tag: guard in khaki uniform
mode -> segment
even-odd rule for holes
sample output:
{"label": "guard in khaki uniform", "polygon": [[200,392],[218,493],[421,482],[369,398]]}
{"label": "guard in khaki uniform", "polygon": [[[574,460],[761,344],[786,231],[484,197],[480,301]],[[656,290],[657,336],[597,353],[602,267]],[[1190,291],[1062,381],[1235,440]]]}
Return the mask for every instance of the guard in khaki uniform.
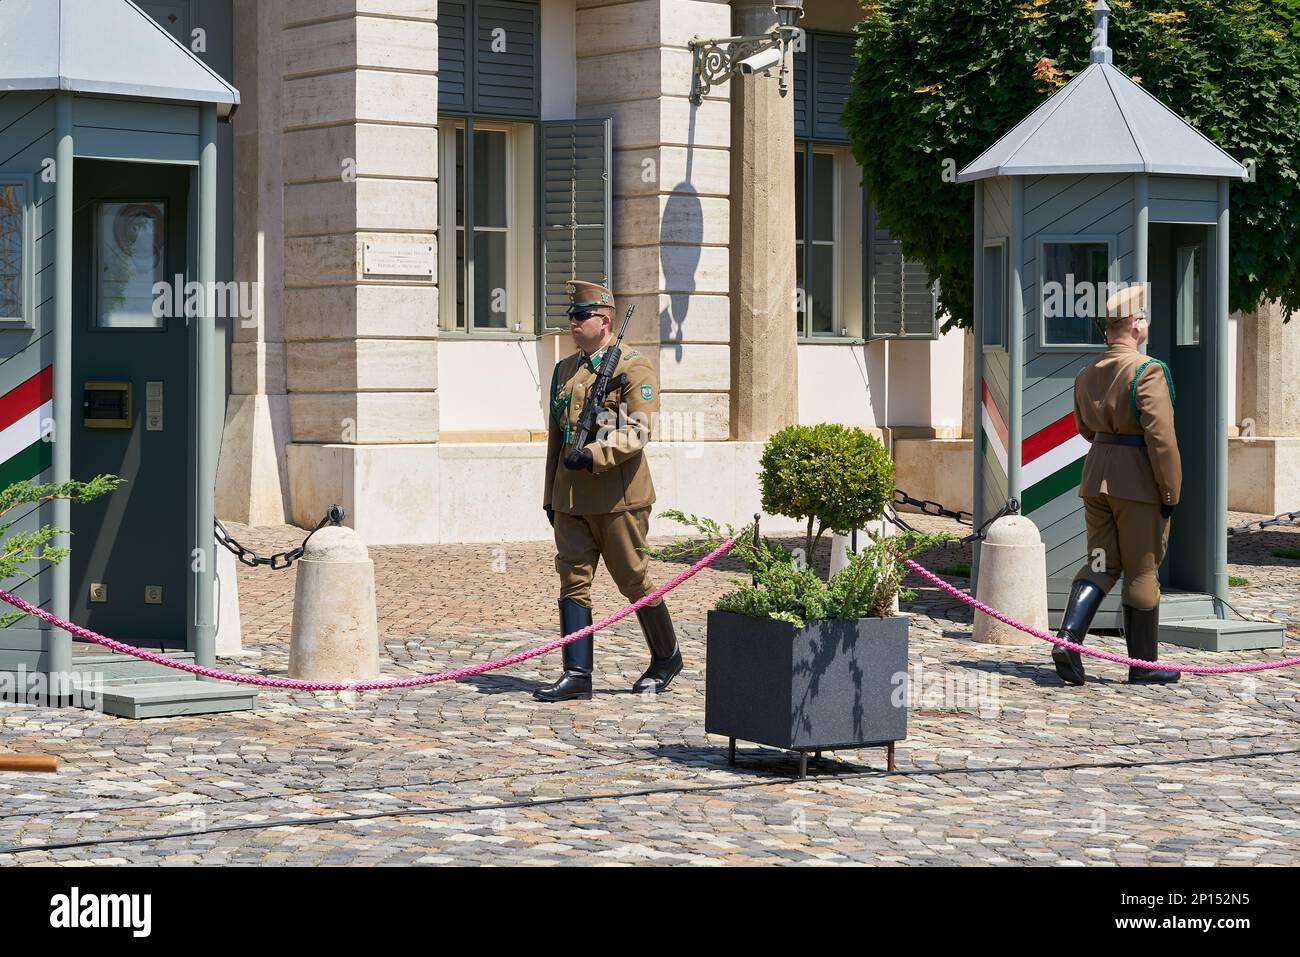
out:
{"label": "guard in khaki uniform", "polygon": [[[1149,329],[1143,285],[1115,292],[1107,301],[1107,349],[1076,376],[1074,398],[1077,431],[1092,444],[1085,461],[1078,495],[1084,499],[1088,556],[1076,575],[1058,636],[1081,644],[1105,595],[1123,575],[1122,605],[1128,656],[1149,661],[1157,660],[1160,586],[1157,573],[1167,548],[1171,513],[1179,500],[1182,472],[1174,424],[1174,383],[1166,365],[1139,352]],[[1069,684],[1083,685],[1085,677],[1080,654],[1054,646],[1052,656],[1058,674]],[[1177,682],[1178,672],[1130,667],[1129,682],[1145,684]]]}
{"label": "guard in khaki uniform", "polygon": [[[646,545],[650,508],[656,496],[643,448],[650,436],[651,419],[660,406],[653,367],[644,356],[625,347],[611,383],[597,437],[573,460],[566,455],[571,437],[612,335],[611,326],[615,313],[613,295],[604,286],[576,280],[568,282],[570,332],[580,351],[556,364],[550,386],[549,430],[543,506],[554,528],[561,588],[559,602],[562,635],[592,624],[591,584],[598,560],[602,559],[621,593],[633,602],[654,589],[648,575],[648,560],[639,550]],[[650,667],[633,686],[633,691],[664,692],[683,665],[668,607],[661,599],[636,611],[651,653]],[[553,684],[534,693],[539,701],[592,697],[593,636],[563,646],[563,675]]]}

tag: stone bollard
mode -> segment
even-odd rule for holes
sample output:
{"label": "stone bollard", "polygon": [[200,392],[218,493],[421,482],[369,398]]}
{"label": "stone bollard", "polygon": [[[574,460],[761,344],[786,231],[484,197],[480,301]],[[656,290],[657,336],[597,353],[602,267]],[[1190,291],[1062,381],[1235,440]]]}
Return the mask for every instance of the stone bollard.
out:
{"label": "stone bollard", "polygon": [[299,679],[326,681],[370,680],[379,676],[379,648],[373,563],[357,531],[344,526],[327,526],[315,532],[308,540],[302,557],[297,561],[296,584],[289,659],[289,676]]}
{"label": "stone bollard", "polygon": [[[1047,586],[1044,543],[1035,524],[1024,516],[1012,515],[1000,518],[990,526],[980,549],[977,599],[1019,621],[1043,630],[1048,630]],[[1013,645],[1031,645],[1039,642],[1034,637],[977,611],[975,615],[973,637],[978,642]]]}
{"label": "stone bollard", "polygon": [[[851,534],[842,535],[833,532],[832,539],[829,571],[832,575],[849,564],[849,551],[852,540]],[[867,529],[858,531],[858,542],[860,548],[869,542],[868,531],[878,536],[892,536],[896,530],[895,525],[886,518],[882,518],[876,521],[868,523]]]}
{"label": "stone bollard", "polygon": [[[829,572],[832,576],[849,564],[850,557],[849,552],[853,536],[833,533],[832,539]],[[890,537],[898,530],[888,518],[882,516],[879,520],[868,523],[867,529],[858,531],[858,544],[860,549],[869,542],[868,531],[877,536]],[[899,597],[895,594],[892,606],[892,611],[896,616],[900,611]]]}

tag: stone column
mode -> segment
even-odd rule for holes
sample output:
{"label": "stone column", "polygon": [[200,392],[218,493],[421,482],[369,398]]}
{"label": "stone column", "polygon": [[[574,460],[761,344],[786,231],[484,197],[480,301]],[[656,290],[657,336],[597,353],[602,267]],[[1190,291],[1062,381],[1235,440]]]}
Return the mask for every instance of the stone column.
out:
{"label": "stone column", "polygon": [[726,440],[729,435],[728,201],[730,128],[727,85],[715,88],[697,107],[689,102],[692,57],[686,43],[694,36],[727,36],[731,28],[729,7],[716,0],[577,0],[577,113],[582,116],[613,117],[613,284],[621,309],[632,302],[638,306],[626,339],[657,363],[662,399],[656,441]]}
{"label": "stone column", "polygon": [[[781,97],[775,70],[772,75],[734,76],[729,83],[732,100],[731,133],[731,372],[730,417],[733,438],[743,441],[763,441],[774,432],[798,420],[795,302],[796,272],[795,262],[793,92]],[[735,35],[759,35],[777,23],[769,0],[732,0],[732,27]]]}
{"label": "stone column", "polygon": [[237,283],[254,285],[252,317],[231,319],[231,394],[226,411],[215,496],[217,517],[254,525],[282,525],[288,516],[286,447],[289,433],[288,399],[285,385],[283,304],[283,190],[280,153],[281,65],[281,0],[233,0],[234,82],[241,95],[241,105],[232,118],[234,137],[234,278]]}
{"label": "stone column", "polygon": [[1229,440],[1229,509],[1272,514],[1300,508],[1300,312],[1285,323],[1286,313],[1277,301],[1261,301],[1255,311],[1241,314],[1237,377],[1237,399],[1238,435]]}
{"label": "stone column", "polygon": [[437,445],[439,427],[437,381],[437,291],[433,277],[365,275],[366,243],[414,249],[437,246],[437,31],[435,5],[425,0],[283,0],[284,337],[290,425],[289,470],[293,522],[313,526],[331,501],[345,505],[351,523],[368,543],[436,542],[438,534]]}
{"label": "stone column", "polygon": [[1284,437],[1300,437],[1300,313],[1293,314],[1289,322],[1284,322],[1287,315],[1278,301],[1261,301],[1255,311],[1241,314],[1241,344],[1238,375],[1238,425],[1244,434],[1252,431],[1255,436]]}

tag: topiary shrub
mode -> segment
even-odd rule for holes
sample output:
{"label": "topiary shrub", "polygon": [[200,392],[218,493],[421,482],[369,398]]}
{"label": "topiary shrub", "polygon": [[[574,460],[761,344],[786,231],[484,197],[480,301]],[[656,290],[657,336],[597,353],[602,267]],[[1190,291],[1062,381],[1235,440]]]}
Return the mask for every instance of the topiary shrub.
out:
{"label": "topiary shrub", "polygon": [[894,494],[895,466],[881,443],[859,428],[825,423],[812,426],[790,426],[776,433],[768,440],[761,458],[760,484],[764,511],[806,521],[805,557],[811,565],[815,546],[827,529],[843,534],[879,519]]}

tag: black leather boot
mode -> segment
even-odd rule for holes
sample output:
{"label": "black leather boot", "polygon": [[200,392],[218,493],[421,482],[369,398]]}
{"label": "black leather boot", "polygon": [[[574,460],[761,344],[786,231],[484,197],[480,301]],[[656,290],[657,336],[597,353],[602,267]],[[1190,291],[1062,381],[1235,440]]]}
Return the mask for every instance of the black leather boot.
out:
{"label": "black leather boot", "polygon": [[637,616],[641,624],[651,655],[650,666],[634,685],[632,690],[637,693],[649,691],[661,693],[667,690],[670,683],[682,670],[682,660],[673,625],[666,603],[661,600],[658,604],[645,606],[637,610]]}
{"label": "black leather boot", "polygon": [[[1158,641],[1159,607],[1148,610],[1137,609],[1124,605],[1123,610],[1126,643],[1129,657],[1154,662],[1158,660]],[[1132,684],[1165,684],[1179,681],[1181,673],[1162,669],[1130,667],[1128,682]]]}
{"label": "black leather boot", "polygon": [[[1097,611],[1105,595],[1101,588],[1088,579],[1075,579],[1070,596],[1057,637],[1079,644],[1083,643]],[[1068,684],[1081,685],[1085,684],[1085,674],[1080,653],[1054,645],[1052,651],[1052,658],[1058,675]]]}
{"label": "black leather boot", "polygon": [[[555,702],[574,699],[590,699],[592,695],[592,683],[594,635],[589,636],[569,643],[562,648],[563,675],[551,685],[534,691],[534,699],[545,702]],[[562,635],[568,635],[592,624],[592,610],[571,598],[564,598],[559,603]]]}

